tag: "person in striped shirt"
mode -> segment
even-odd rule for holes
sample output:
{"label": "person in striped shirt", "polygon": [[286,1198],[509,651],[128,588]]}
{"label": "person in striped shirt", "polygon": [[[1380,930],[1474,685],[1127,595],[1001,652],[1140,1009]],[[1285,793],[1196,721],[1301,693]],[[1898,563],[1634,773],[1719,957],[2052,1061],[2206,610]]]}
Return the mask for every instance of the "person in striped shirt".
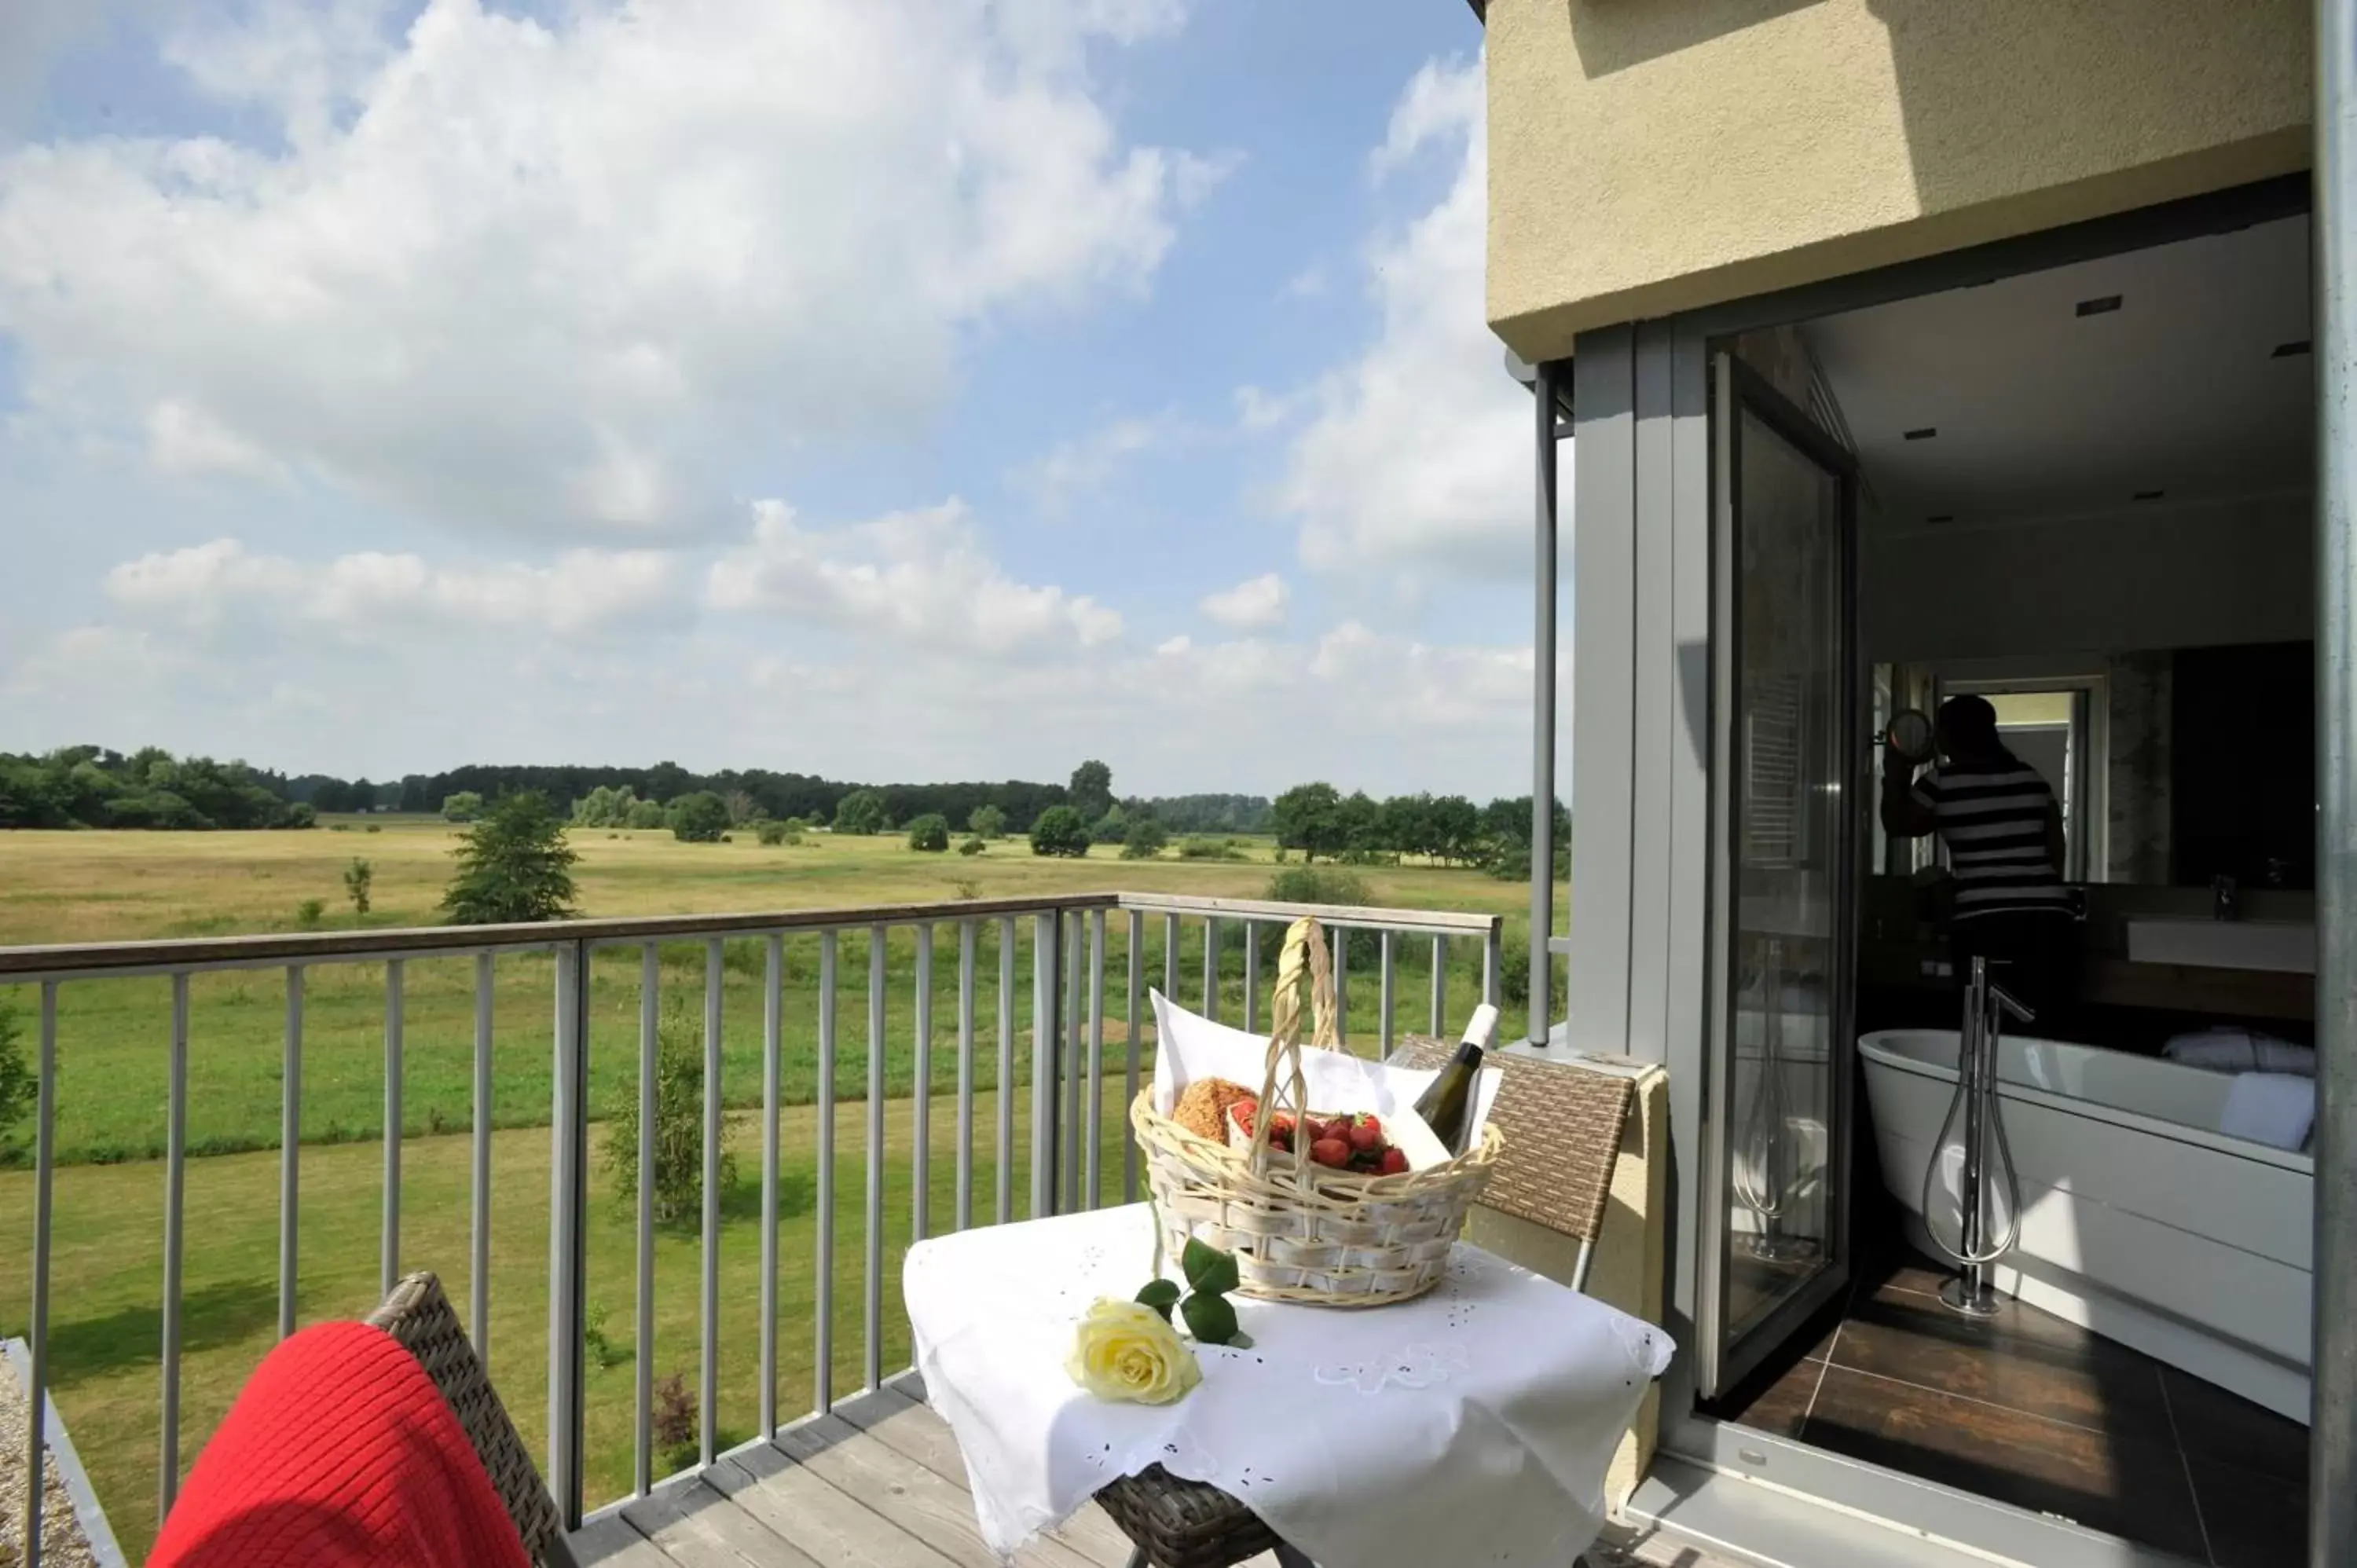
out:
{"label": "person in striped shirt", "polygon": [[1950,941],[1958,984],[1968,979],[1973,957],[1987,958],[1994,978],[2031,1008],[2044,1014],[2066,1003],[2077,936],[2075,913],[2061,875],[2065,845],[2061,809],[2046,779],[2003,746],[1994,707],[1983,697],[1963,694],[1941,705],[1933,729],[1940,763],[1918,778],[1915,764],[1892,748],[1885,752],[1879,817],[1887,833],[1909,839],[1936,833],[1946,849],[1954,894]]}

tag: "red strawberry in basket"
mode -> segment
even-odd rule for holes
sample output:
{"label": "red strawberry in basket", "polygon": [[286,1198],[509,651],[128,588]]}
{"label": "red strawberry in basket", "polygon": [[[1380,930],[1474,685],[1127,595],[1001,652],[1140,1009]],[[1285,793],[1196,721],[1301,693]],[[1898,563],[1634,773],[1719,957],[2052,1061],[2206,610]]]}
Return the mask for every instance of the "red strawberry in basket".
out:
{"label": "red strawberry in basket", "polygon": [[1230,1107],[1230,1114],[1236,1125],[1247,1137],[1253,1133],[1259,1107],[1257,1100],[1247,1098],[1233,1101]]}
{"label": "red strawberry in basket", "polygon": [[1310,1150],[1310,1159],[1320,1165],[1337,1168],[1347,1167],[1351,1155],[1350,1144],[1341,1139],[1326,1138],[1315,1142]]}
{"label": "red strawberry in basket", "polygon": [[1361,1113],[1353,1119],[1344,1134],[1354,1150],[1363,1153],[1380,1150],[1386,1144],[1379,1120],[1373,1114]]}
{"label": "red strawberry in basket", "polygon": [[1389,1146],[1383,1151],[1379,1169],[1381,1175],[1389,1176],[1405,1173],[1409,1167],[1408,1158],[1405,1151],[1395,1146]]}

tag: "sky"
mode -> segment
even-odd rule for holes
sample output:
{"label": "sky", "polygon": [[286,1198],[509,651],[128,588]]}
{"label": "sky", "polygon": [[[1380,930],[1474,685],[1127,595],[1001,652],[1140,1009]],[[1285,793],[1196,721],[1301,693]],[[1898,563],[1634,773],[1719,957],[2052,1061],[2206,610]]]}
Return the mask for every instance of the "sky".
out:
{"label": "sky", "polygon": [[1459,0],[12,0],[0,8],[0,750],[153,744],[288,770],[383,778],[480,761],[760,767],[860,780],[1057,778],[1098,757],[1123,794],[1275,790],[1310,777],[1372,790],[1523,794],[1530,773],[1529,406],[1482,319],[1484,192],[1480,27]]}

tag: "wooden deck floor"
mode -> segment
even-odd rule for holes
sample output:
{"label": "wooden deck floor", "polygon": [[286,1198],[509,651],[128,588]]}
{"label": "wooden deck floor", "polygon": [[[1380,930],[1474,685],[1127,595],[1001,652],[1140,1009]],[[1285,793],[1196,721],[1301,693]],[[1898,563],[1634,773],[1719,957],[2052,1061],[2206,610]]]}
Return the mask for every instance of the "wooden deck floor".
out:
{"label": "wooden deck floor", "polygon": [[[784,1433],[774,1442],[723,1460],[701,1477],[678,1479],[581,1530],[571,1542],[587,1568],[1001,1568],[981,1537],[956,1443],[945,1423],[921,1402],[921,1383],[912,1377]],[[1125,1568],[1130,1545],[1107,1517],[1092,1506],[1017,1557],[1023,1568]],[[1715,1568],[1697,1555],[1621,1554],[1603,1542],[1587,1561],[1598,1568],[1660,1563],[1684,1568]],[[1248,1568],[1274,1568],[1274,1555],[1265,1555]]]}

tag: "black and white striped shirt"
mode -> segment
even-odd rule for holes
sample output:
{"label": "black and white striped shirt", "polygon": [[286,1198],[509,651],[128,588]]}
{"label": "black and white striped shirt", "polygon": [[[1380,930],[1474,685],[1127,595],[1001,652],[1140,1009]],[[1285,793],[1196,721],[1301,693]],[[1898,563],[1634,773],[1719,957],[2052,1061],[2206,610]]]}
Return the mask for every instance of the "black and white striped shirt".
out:
{"label": "black and white striped shirt", "polygon": [[2067,909],[2067,893],[2049,849],[2048,824],[2056,804],[2052,789],[2038,772],[2017,763],[1993,770],[1950,768],[1929,772],[1914,783],[1914,799],[1932,813],[1936,831],[1946,846],[1956,886],[1955,918],[2035,910]]}

